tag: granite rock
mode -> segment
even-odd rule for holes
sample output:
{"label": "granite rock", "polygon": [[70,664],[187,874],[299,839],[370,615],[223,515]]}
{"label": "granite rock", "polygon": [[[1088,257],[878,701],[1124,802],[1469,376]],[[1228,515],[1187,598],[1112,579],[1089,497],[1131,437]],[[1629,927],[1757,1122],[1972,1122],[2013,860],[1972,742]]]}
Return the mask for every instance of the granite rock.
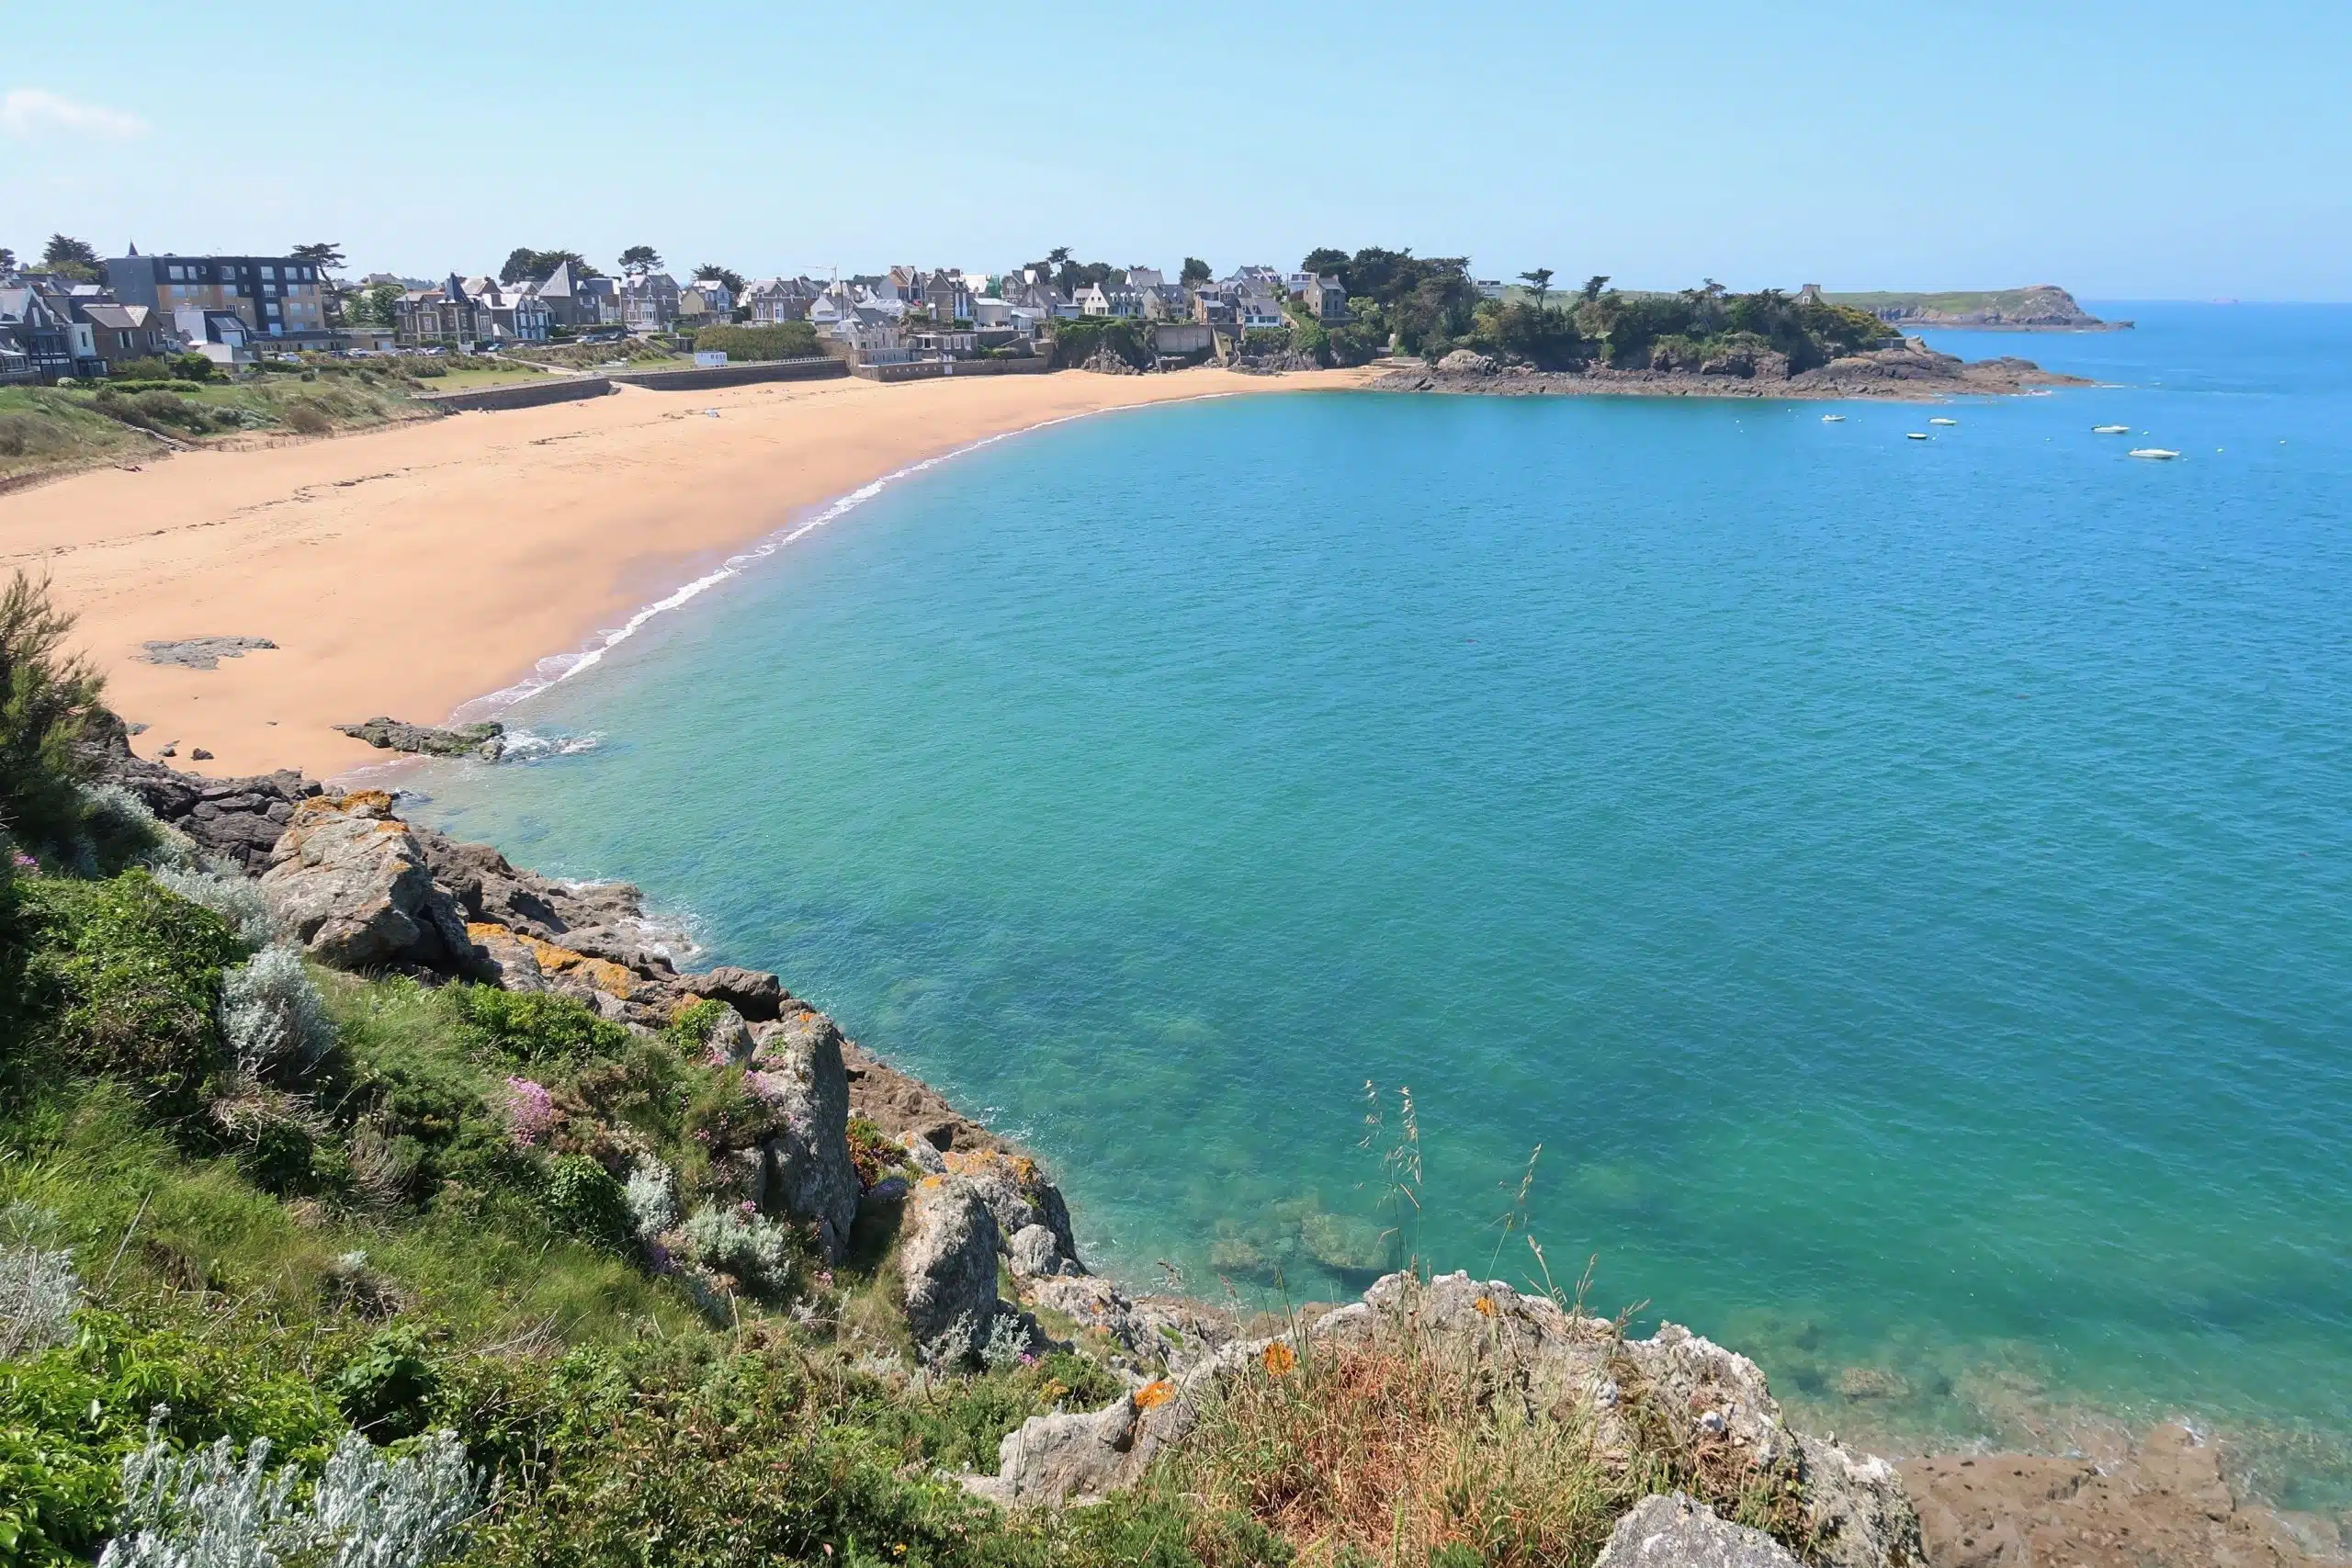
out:
{"label": "granite rock", "polygon": [[1621,1517],[1593,1568],[1799,1568],[1799,1560],[1772,1538],[1758,1530],[1722,1519],[1712,1509],[1681,1493],[1646,1497]]}
{"label": "granite rock", "polygon": [[[846,1253],[862,1189],[846,1143],[849,1095],[840,1032],[827,1015],[803,1006],[757,1031],[749,1067],[753,1091],[781,1113],[783,1129],[765,1143],[767,1206],[810,1223],[827,1259],[836,1262]],[[993,1262],[991,1258],[989,1288],[993,1302]],[[989,1246],[996,1245],[993,1224],[989,1228]]]}
{"label": "granite rock", "polygon": [[974,1356],[986,1342],[989,1325],[999,1307],[996,1273],[999,1235],[989,1209],[968,1181],[953,1174],[922,1178],[908,1196],[901,1226],[898,1260],[909,1326],[920,1346],[941,1345],[952,1355]]}
{"label": "granite rock", "polygon": [[433,880],[415,836],[391,812],[391,798],[381,791],[359,791],[346,795],[306,798],[294,810],[259,886],[280,927],[292,932],[311,954],[334,966],[350,969],[416,969],[488,980],[497,976],[497,965],[469,940],[462,913],[448,894]]}

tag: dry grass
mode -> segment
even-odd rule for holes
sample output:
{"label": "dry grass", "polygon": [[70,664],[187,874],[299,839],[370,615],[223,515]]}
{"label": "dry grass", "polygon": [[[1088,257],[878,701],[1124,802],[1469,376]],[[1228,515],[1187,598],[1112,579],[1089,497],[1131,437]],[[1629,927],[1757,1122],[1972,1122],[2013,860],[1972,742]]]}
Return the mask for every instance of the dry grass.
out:
{"label": "dry grass", "polygon": [[1604,1360],[1620,1372],[1622,1432],[1632,1431],[1633,1448],[1606,1443],[1588,1398],[1545,1406],[1531,1398],[1507,1361],[1422,1329],[1409,1319],[1361,1339],[1307,1340],[1302,1351],[1279,1342],[1225,1389],[1181,1454],[1172,1480],[1216,1513],[1247,1513],[1290,1544],[1302,1564],[1427,1568],[1431,1562],[1480,1562],[1491,1568],[1580,1568],[1595,1560],[1619,1517],[1645,1495],[1680,1489],[1709,1502],[1720,1515],[1769,1530],[1804,1552],[1801,1498],[1789,1476],[1756,1468],[1664,1410],[1652,1408],[1611,1338]]}

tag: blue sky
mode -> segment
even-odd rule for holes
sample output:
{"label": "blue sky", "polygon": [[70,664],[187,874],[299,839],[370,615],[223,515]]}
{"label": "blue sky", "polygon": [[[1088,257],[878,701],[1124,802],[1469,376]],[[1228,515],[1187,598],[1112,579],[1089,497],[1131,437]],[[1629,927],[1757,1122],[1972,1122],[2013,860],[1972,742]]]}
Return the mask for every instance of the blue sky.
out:
{"label": "blue sky", "polygon": [[713,260],[749,274],[911,264],[998,270],[1062,243],[1115,264],[1295,262],[1310,245],[1381,243],[1471,256],[1480,275],[1608,272],[1628,286],[1680,287],[1709,275],[1738,287],[1971,288],[2054,280],[2090,299],[2352,299],[2352,6],[2281,3],[1652,5],[1638,7],[1194,4],[1159,7],[654,6],[514,0],[486,11],[217,10],[134,1],[109,9],[103,47],[16,50],[0,68],[0,243],[30,254],[51,230],[150,250],[265,252],[318,238],[342,242],[355,268],[428,275],[492,269],[514,245],[578,248],[604,265],[640,240],[680,266]]}

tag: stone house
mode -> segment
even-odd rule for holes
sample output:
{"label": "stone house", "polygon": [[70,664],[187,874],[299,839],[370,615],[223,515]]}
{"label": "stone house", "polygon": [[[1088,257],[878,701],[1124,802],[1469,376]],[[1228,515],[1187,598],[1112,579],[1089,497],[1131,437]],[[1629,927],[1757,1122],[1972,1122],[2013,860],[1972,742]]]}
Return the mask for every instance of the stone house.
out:
{"label": "stone house", "polygon": [[1270,295],[1244,292],[1237,300],[1235,306],[1235,324],[1245,332],[1254,330],[1278,330],[1287,326],[1287,318],[1276,299]]}
{"label": "stone house", "polygon": [[731,320],[736,302],[734,293],[722,278],[704,277],[695,280],[680,292],[678,306],[679,323],[684,328],[724,323]]}
{"label": "stone house", "polygon": [[153,357],[178,351],[181,345],[176,331],[152,307],[101,301],[76,301],[75,314],[90,328],[94,355],[111,367],[140,358]]}
{"label": "stone house", "polygon": [[679,316],[680,288],[670,274],[660,272],[634,272],[624,277],[620,288],[621,321],[633,333],[654,333],[667,330]]}
{"label": "stone house", "polygon": [[960,274],[945,269],[939,269],[927,276],[922,288],[922,301],[929,310],[934,322],[944,323],[972,321],[973,299]]}
{"label": "stone house", "polygon": [[822,291],[808,277],[771,277],[755,281],[747,288],[739,304],[748,309],[750,321],[755,324],[772,324],[808,319],[811,306]]}

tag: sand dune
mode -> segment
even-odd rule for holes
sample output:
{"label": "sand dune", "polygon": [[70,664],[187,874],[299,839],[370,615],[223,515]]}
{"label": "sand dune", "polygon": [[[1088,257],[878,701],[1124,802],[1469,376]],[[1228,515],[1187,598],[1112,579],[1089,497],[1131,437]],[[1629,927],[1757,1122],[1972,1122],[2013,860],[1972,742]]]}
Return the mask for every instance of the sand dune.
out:
{"label": "sand dune", "polygon": [[[179,766],[226,775],[294,765],[323,777],[387,757],[329,728],[378,714],[437,723],[461,704],[528,677],[543,656],[560,654],[826,502],[920,458],[1074,413],[1221,393],[1259,393],[1355,385],[1360,372],[1262,378],[1199,370],[1167,376],[1110,377],[1083,373],[936,381],[888,387],[854,379],[682,393],[627,389],[594,401],[449,418],[358,435],[257,450],[191,453],[135,470],[101,469],[0,499],[0,565],[50,576],[57,601],[80,615],[77,638],[106,671],[112,705],[146,729],[134,745],[145,756],[176,741]],[[142,643],[198,637],[263,637],[277,644],[198,670],[142,662]]]}

